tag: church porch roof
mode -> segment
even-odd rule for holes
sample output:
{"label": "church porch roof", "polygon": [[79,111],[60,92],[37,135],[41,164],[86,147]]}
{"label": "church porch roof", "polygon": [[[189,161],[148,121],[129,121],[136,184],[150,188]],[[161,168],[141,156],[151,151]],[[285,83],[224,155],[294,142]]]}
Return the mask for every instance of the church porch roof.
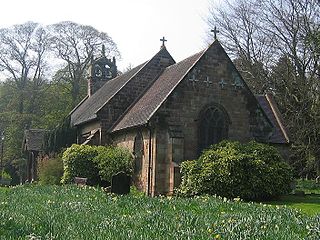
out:
{"label": "church porch roof", "polygon": [[43,129],[28,129],[30,130],[25,130],[24,134],[23,145],[23,150],[26,151],[40,151],[44,149],[44,142],[45,134],[49,132],[48,131]]}

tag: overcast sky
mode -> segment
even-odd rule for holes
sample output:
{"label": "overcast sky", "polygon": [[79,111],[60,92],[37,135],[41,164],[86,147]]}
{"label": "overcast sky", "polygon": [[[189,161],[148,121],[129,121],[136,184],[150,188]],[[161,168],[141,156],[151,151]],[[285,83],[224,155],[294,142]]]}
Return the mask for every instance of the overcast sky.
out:
{"label": "overcast sky", "polygon": [[208,10],[211,0],[111,0],[53,0],[49,1],[41,0],[7,0],[1,2],[0,27],[8,27],[15,24],[20,24],[30,21],[38,22],[45,25],[55,23],[62,21],[73,21],[81,24],[90,25],[99,30],[108,33],[113,39],[118,46],[122,56],[122,60],[118,61],[118,69],[122,70],[130,64],[135,66],[149,59],[159,50],[161,45],[160,38],[164,37],[168,40],[166,43],[167,48],[177,62],[203,49],[206,44],[206,37],[209,30],[205,20],[208,15]]}

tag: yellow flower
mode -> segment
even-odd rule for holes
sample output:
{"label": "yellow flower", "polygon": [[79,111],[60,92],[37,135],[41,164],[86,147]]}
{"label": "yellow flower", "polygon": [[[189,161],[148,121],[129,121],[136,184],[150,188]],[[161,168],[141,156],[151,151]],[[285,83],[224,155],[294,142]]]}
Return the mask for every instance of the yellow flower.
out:
{"label": "yellow flower", "polygon": [[220,234],[216,234],[214,237],[214,239],[221,239],[221,235]]}

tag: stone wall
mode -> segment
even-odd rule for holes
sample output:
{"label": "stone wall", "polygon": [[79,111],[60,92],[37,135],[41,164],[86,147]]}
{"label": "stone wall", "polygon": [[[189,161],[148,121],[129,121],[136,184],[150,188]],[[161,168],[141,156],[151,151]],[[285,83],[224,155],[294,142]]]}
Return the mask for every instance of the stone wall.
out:
{"label": "stone wall", "polygon": [[200,112],[207,107],[213,104],[218,105],[224,108],[229,117],[230,121],[228,135],[228,139],[244,142],[251,140],[253,137],[251,129],[255,123],[254,115],[257,108],[257,102],[238,74],[232,63],[222,49],[218,48],[210,48],[207,52],[193,68],[191,71],[183,80],[160,108],[156,116],[160,121],[165,122],[168,126],[177,125],[180,127],[184,136],[184,159],[194,159],[198,157],[198,132]]}
{"label": "stone wall", "polygon": [[[228,139],[246,142],[253,139],[252,129],[256,123],[255,115],[257,108],[257,102],[225,53],[220,48],[211,48],[207,52],[194,67],[171,94],[158,111],[152,120],[157,121],[156,142],[156,160],[155,167],[156,171],[155,180],[156,184],[155,189],[155,194],[168,194],[172,193],[173,189],[179,185],[180,177],[180,171],[179,166],[182,160],[193,160],[199,156],[198,146],[199,142],[199,132],[198,134],[200,112],[207,107],[211,105],[219,105],[225,110],[229,117],[230,122],[228,134]],[[178,128],[181,133],[179,137],[170,136],[170,127]]]}
{"label": "stone wall", "polygon": [[[152,195],[165,194],[171,194],[180,181],[180,163],[185,160],[191,160],[199,157],[199,131],[200,113],[205,109],[212,105],[219,106],[225,111],[228,116],[229,127],[228,128],[228,139],[246,142],[254,138],[253,130],[258,125],[256,117],[258,106],[256,99],[250,91],[231,61],[219,45],[216,45],[211,47],[199,61],[184,78],[158,110],[151,120],[153,127],[151,141],[151,163],[149,166],[149,129],[143,129],[144,149],[143,169],[139,178],[141,185],[141,189],[148,190],[148,170],[150,166],[151,174],[151,191]],[[123,131],[115,134],[114,143],[123,146],[133,150],[134,140],[138,130]]]}
{"label": "stone wall", "polygon": [[[134,175],[133,179],[134,181],[134,185],[139,189],[147,193],[148,189],[148,182],[150,182],[150,193],[153,192],[155,188],[153,178],[155,174],[153,165],[155,157],[154,154],[155,150],[154,143],[155,145],[155,140],[153,132],[151,132],[151,143],[150,140],[150,133],[149,129],[145,128],[140,128],[138,129],[133,129],[126,131],[119,132],[113,135],[112,140],[114,145],[124,147],[128,149],[132,154],[134,151],[134,144],[135,138],[138,134],[139,130],[141,132],[143,139],[142,167],[140,172]],[[148,176],[149,164],[150,160],[150,176]],[[150,177],[150,181],[148,181],[148,177]],[[151,146],[151,149],[148,147]],[[148,153],[151,152],[151,155]],[[148,157],[151,156],[151,158]]]}

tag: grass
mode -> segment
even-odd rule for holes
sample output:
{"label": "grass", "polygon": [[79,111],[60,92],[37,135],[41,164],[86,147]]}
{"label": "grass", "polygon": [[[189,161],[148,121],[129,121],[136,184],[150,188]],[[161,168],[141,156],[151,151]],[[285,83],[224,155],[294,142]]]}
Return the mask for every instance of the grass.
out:
{"label": "grass", "polygon": [[65,240],[72,239],[169,239],[282,239],[320,239],[320,216],[307,216],[300,211],[281,206],[273,206],[262,204],[245,203],[238,201],[229,201],[223,198],[207,197],[187,198],[189,199],[164,197],[151,198],[131,195],[125,196],[117,196],[106,194],[99,189],[91,188],[78,188],[74,186],[25,186],[8,189],[0,188],[0,239],[61,239]]}
{"label": "grass", "polygon": [[320,195],[313,194],[311,195],[300,196],[292,195],[287,195],[282,197],[278,200],[270,202],[266,202],[269,204],[274,205],[285,205],[291,208],[294,208],[299,209],[303,212],[309,215],[320,215]]}
{"label": "grass", "polygon": [[298,179],[296,183],[296,190],[305,192],[307,194],[319,194],[320,196],[320,183],[316,183],[316,181],[314,180],[306,180]]}

